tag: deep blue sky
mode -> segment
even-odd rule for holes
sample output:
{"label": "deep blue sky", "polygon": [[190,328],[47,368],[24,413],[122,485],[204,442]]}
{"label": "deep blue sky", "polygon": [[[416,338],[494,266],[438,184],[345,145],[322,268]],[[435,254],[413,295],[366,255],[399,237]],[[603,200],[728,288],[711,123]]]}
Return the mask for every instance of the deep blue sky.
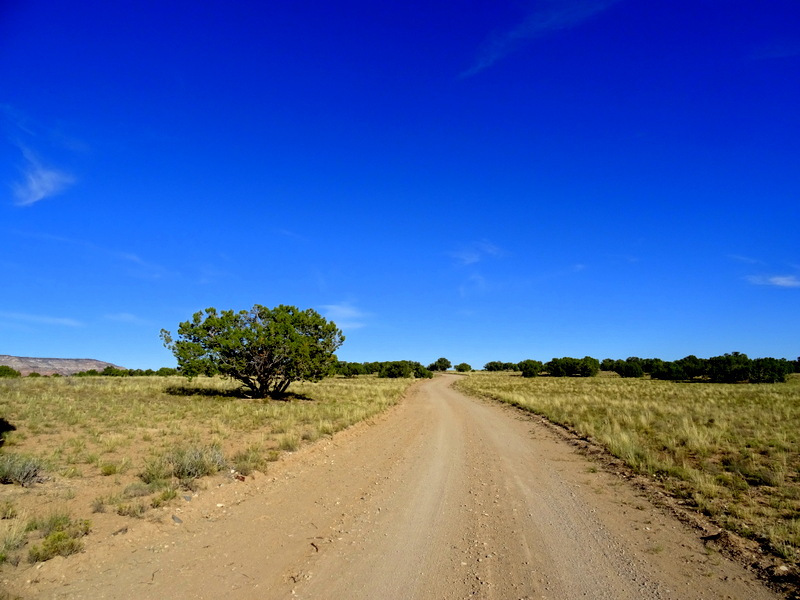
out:
{"label": "deep blue sky", "polygon": [[135,369],[175,365],[157,336],[203,308],[234,309],[289,304],[317,310],[341,326],[347,338],[338,357],[352,361],[411,359],[427,364],[440,356],[479,367],[488,361],[592,355],[598,358],[710,356],[731,351],[794,359],[800,351],[800,4],[795,0],[539,0],[440,2],[86,2],[6,0],[0,10],[0,354],[47,357],[92,357]]}

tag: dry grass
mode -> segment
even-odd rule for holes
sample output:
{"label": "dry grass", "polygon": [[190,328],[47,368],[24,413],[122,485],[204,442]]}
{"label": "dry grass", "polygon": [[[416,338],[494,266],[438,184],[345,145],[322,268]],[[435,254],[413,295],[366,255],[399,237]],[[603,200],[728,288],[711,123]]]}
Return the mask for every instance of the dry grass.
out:
{"label": "dry grass", "polygon": [[660,479],[668,490],[731,531],[758,541],[785,560],[800,560],[800,376],[794,374],[785,384],[695,384],[638,379],[604,378],[524,378],[510,374],[474,373],[458,382],[461,391],[510,403],[569,427],[601,444],[638,472]]}
{"label": "dry grass", "polygon": [[412,380],[381,379],[367,376],[353,379],[332,378],[316,383],[293,384],[287,401],[250,400],[235,395],[236,385],[218,378],[200,378],[189,382],[181,377],[81,378],[36,378],[0,379],[0,414],[16,426],[0,452],[0,481],[13,482],[0,487],[0,506],[5,519],[0,520],[0,562],[16,563],[27,551],[29,561],[79,550],[84,541],[63,532],[53,532],[37,542],[12,515],[29,512],[35,520],[44,505],[58,505],[70,513],[85,517],[94,513],[93,520],[146,517],[151,510],[169,503],[177,497],[179,488],[197,489],[203,478],[220,471],[228,477],[262,471],[283,453],[332,434],[376,414],[397,402]]}

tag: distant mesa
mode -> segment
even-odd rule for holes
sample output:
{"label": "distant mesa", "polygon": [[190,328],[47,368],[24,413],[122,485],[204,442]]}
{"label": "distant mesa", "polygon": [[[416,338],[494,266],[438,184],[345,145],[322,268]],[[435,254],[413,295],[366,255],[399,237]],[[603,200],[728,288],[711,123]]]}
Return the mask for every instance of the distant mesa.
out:
{"label": "distant mesa", "polygon": [[0,365],[8,366],[18,371],[24,376],[34,372],[44,375],[69,375],[93,369],[99,372],[109,366],[118,369],[125,369],[114,364],[93,359],[38,358],[28,357],[21,357],[6,355],[0,355]]}

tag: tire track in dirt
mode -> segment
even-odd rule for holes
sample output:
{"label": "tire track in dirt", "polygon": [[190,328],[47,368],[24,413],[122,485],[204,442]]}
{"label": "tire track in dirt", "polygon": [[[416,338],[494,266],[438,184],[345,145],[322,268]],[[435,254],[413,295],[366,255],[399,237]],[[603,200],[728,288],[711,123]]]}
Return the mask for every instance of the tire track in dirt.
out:
{"label": "tire track in dirt", "polygon": [[455,376],[442,376],[417,384],[403,402],[380,417],[292,455],[275,466],[268,477],[209,488],[181,508],[179,526],[164,512],[161,524],[142,523],[127,534],[93,542],[84,554],[29,568],[28,583],[16,591],[26,598],[201,598],[318,599],[603,598],[624,599],[777,598],[744,569],[707,550],[693,532],[651,504],[621,480],[600,470],[543,426],[512,409],[465,397],[450,387]]}

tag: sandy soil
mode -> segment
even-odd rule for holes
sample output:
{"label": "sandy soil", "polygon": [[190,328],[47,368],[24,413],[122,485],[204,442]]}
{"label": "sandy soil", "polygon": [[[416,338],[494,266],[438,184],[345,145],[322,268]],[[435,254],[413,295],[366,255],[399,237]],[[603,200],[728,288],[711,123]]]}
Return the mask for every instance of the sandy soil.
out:
{"label": "sandy soil", "polygon": [[304,449],[271,466],[269,474],[249,478],[244,482],[223,479],[161,511],[159,522],[135,521],[122,531],[91,534],[85,553],[16,569],[15,580],[3,582],[8,590],[25,598],[404,599],[496,598],[501,599],[766,599],[779,597],[760,584],[753,574],[714,551],[692,530],[647,500],[628,483],[600,468],[544,425],[512,409],[468,398],[450,388],[454,376],[441,376],[417,385],[403,402],[380,417]]}

